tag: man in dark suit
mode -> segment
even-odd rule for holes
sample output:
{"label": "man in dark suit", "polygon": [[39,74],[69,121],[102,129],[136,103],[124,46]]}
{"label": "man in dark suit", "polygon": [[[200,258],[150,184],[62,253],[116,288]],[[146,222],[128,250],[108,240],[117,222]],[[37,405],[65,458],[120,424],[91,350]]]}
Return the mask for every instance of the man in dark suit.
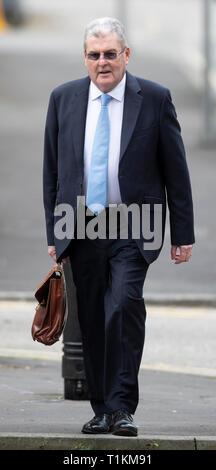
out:
{"label": "man in dark suit", "polygon": [[[85,365],[91,403],[95,416],[81,428],[84,433],[111,433],[119,435],[137,436],[137,428],[132,418],[138,403],[138,374],[144,342],[146,312],[143,295],[143,287],[148,267],[158,256],[163,245],[167,198],[170,217],[171,245],[171,258],[178,264],[189,261],[194,240],[192,195],[189,175],[178,121],[169,90],[158,84],[132,75],[126,71],[130,53],[122,24],[117,19],[103,18],[91,22],[86,29],[84,51],[88,77],[66,83],[56,88],[51,94],[46,123],[44,159],[44,201],[49,255],[56,261],[64,261],[69,256],[77,292],[78,312],[82,334]],[[161,207],[161,246],[146,245],[143,233],[133,238],[133,220],[128,216],[128,236],[121,238],[121,220],[117,222],[117,238],[111,238],[109,224],[110,206],[123,204],[127,207],[135,203],[139,209],[148,204],[152,216],[155,207]],[[86,221],[94,221],[103,214],[106,222],[105,237],[78,237],[77,199],[80,195],[85,197]],[[61,214],[54,209],[61,206],[73,208],[75,229],[71,237],[59,236],[55,228]]]}

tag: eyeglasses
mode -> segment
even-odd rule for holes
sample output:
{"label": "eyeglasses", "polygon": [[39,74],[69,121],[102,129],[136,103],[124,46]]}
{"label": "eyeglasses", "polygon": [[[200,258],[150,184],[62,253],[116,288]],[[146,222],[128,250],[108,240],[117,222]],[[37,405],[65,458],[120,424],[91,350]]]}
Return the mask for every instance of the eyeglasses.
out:
{"label": "eyeglasses", "polygon": [[[114,60],[121,54],[125,51],[126,47],[125,47],[119,52],[111,51],[107,51],[103,53],[102,53],[105,60]],[[91,53],[87,53],[87,58],[90,60],[95,61],[99,60],[99,59],[101,55],[99,52],[89,52]]]}

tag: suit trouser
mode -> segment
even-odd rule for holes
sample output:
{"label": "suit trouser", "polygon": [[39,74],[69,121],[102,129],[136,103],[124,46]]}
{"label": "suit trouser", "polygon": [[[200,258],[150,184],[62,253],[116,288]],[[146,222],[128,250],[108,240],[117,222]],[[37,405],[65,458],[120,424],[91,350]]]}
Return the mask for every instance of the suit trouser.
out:
{"label": "suit trouser", "polygon": [[114,240],[104,239],[91,240],[87,238],[83,239],[74,239],[71,244],[69,253],[74,281],[77,291],[78,313],[82,336],[84,356],[84,361],[91,405],[96,414],[114,411],[121,408],[126,408],[131,414],[135,413],[139,398],[138,381],[138,374],[144,345],[146,312],[143,295],[143,287],[148,267],[149,266],[142,256],[134,240],[130,236],[129,240],[119,239]]}

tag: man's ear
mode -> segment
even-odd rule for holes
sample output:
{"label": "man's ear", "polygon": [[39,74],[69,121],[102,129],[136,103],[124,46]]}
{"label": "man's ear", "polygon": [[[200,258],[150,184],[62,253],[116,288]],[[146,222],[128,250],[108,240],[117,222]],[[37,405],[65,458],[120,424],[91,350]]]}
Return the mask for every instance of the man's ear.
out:
{"label": "man's ear", "polygon": [[126,51],[126,64],[127,64],[130,58],[130,49],[131,48],[127,47],[125,53]]}

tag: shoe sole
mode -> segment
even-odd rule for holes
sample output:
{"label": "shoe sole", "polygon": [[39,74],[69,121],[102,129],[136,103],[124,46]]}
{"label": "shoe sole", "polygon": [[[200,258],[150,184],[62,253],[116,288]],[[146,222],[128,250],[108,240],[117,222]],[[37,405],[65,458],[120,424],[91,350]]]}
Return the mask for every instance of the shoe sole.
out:
{"label": "shoe sole", "polygon": [[132,429],[123,428],[119,428],[112,431],[112,433],[113,435],[124,436],[137,437],[138,434],[136,429],[132,430]]}
{"label": "shoe sole", "polygon": [[112,431],[87,431],[83,430],[80,432],[87,434],[107,434],[111,432]]}

